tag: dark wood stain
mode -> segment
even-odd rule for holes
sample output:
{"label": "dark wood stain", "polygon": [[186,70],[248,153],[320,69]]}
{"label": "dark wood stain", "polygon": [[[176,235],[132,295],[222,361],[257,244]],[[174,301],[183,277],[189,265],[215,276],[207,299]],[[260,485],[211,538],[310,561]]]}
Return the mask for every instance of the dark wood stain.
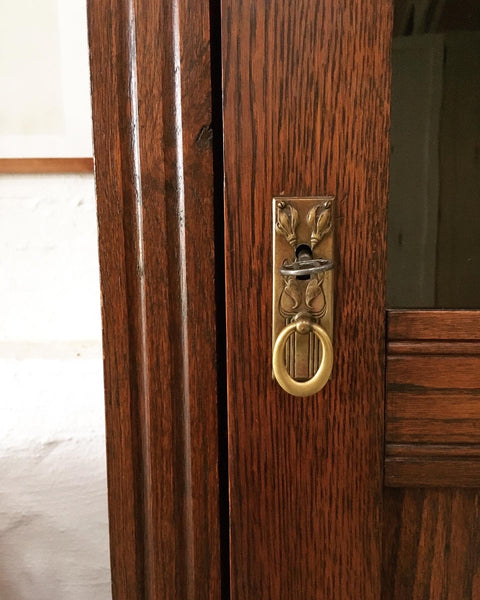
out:
{"label": "dark wood stain", "polygon": [[[384,385],[385,361],[384,280],[389,112],[389,47],[392,4],[386,0],[287,1],[221,0],[224,122],[225,212],[231,596],[232,600],[411,600],[480,600],[480,499],[478,465],[480,454],[479,365],[480,313],[473,311],[391,311],[389,315],[386,432],[384,448]],[[109,499],[113,600],[221,599],[218,450],[214,219],[209,2],[205,1],[88,0],[104,338]],[[333,194],[338,198],[335,324],[335,368],[331,382],[315,398],[290,398],[271,379],[271,197],[281,195]]]}
{"label": "dark wood stain", "polygon": [[386,488],[385,500],[383,600],[478,600],[480,596],[480,495],[478,491],[462,489],[402,489]]}
{"label": "dark wood stain", "polygon": [[480,311],[470,310],[389,310],[388,315],[388,338],[389,342],[400,340],[418,341],[422,340],[445,341],[449,340],[460,341],[480,341]]}
{"label": "dark wood stain", "polygon": [[[379,598],[380,592],[383,405],[385,212],[387,180],[391,3],[387,1],[288,1],[222,0],[226,248],[227,343],[229,412],[229,458],[231,517],[231,599],[316,599]],[[303,399],[289,397],[271,380],[271,198],[278,195],[334,194],[338,199],[337,216],[338,261],[335,312],[335,365],[332,381],[315,397]]]}
{"label": "dark wood stain", "polygon": [[385,487],[384,531],[383,600],[477,600],[480,596],[480,415],[479,312],[473,311],[388,311],[388,335],[385,471]]}
{"label": "dark wood stain", "polygon": [[205,143],[198,144],[198,132],[211,121],[209,18],[209,2],[201,0],[183,2],[89,0],[88,6],[103,314],[110,529],[113,600],[210,599],[220,598],[220,549],[219,535],[215,309],[214,284],[213,181],[212,150]]}
{"label": "dark wood stain", "polygon": [[389,444],[386,449],[385,472],[385,484],[390,487],[469,487],[476,488],[480,487],[480,470],[479,466],[480,452],[478,446],[457,446],[450,444],[444,446],[424,445],[419,446],[404,444]]}
{"label": "dark wood stain", "polygon": [[[480,344],[476,341],[467,341],[457,340],[441,341],[435,340],[423,341],[411,340],[409,341],[392,341],[388,343],[388,355],[392,356],[396,354],[403,355],[451,355],[458,354],[464,356],[475,356],[480,354]],[[468,335],[475,335],[475,331]]]}
{"label": "dark wood stain", "polygon": [[386,435],[385,484],[391,486],[421,486],[480,487],[480,470],[477,446],[480,442],[480,344],[475,339],[479,332],[480,313],[473,311],[390,311],[388,325],[389,337],[387,361]]}

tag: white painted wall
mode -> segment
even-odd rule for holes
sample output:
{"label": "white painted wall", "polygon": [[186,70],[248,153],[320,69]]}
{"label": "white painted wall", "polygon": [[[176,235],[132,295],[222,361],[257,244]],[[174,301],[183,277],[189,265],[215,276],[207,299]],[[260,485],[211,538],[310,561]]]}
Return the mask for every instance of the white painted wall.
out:
{"label": "white painted wall", "polygon": [[93,177],[88,175],[45,176],[0,176],[0,584],[0,600],[106,600],[111,598],[108,545],[100,310],[94,188]]}

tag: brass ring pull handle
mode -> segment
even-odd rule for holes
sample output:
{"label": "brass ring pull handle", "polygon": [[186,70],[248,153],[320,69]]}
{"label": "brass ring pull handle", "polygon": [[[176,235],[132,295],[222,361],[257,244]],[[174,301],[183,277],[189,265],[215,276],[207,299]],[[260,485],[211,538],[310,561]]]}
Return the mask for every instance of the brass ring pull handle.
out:
{"label": "brass ring pull handle", "polygon": [[[325,330],[320,326],[306,318],[301,318],[283,328],[276,340],[273,352],[273,371],[276,379],[280,386],[287,392],[292,395],[302,397],[313,395],[322,389],[326,384],[329,379],[332,370],[333,362],[333,347],[329,336]],[[300,334],[307,334],[311,331],[319,338],[322,349],[322,358],[319,367],[315,374],[311,379],[304,381],[297,381],[290,376],[286,368],[284,356],[286,343],[288,339],[295,331]]]}

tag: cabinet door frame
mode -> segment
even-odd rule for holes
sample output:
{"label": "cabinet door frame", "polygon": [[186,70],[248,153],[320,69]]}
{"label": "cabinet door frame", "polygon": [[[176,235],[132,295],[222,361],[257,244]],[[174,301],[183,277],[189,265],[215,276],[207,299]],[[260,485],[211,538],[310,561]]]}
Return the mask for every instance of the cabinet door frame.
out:
{"label": "cabinet door frame", "polygon": [[88,0],[88,12],[102,300],[111,561],[113,600],[138,600],[164,598],[221,598],[221,576],[218,462],[216,315],[210,37],[210,8],[208,0],[120,0]]}

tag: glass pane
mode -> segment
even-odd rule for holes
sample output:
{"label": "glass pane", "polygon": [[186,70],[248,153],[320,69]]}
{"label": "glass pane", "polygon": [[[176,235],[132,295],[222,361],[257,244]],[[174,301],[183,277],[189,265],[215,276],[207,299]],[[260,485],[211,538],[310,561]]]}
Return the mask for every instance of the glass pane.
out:
{"label": "glass pane", "polygon": [[388,218],[388,263],[387,306],[394,307],[480,308],[480,2],[476,0],[396,0],[392,59],[392,117],[390,187]]}

